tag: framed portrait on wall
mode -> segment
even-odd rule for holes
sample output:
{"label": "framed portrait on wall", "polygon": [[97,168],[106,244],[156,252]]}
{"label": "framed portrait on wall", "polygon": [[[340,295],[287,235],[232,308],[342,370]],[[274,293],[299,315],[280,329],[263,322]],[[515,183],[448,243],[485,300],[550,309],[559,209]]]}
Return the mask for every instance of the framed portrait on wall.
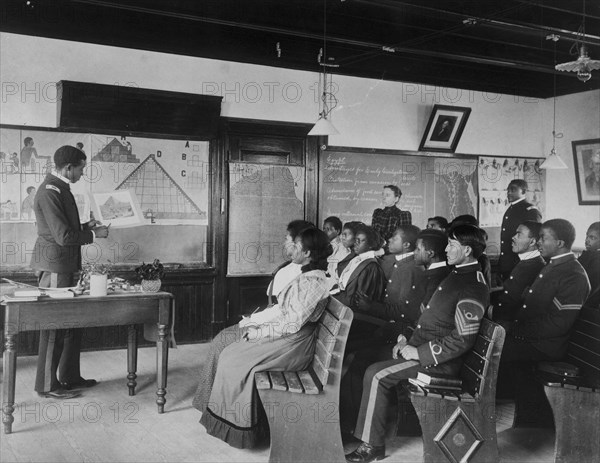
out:
{"label": "framed portrait on wall", "polygon": [[419,147],[419,151],[424,151],[447,152],[451,153],[455,152],[457,146],[472,108],[438,105],[434,105],[432,112]]}
{"label": "framed portrait on wall", "polygon": [[574,159],[575,174],[577,186],[578,197],[580,205],[600,205],[600,138],[598,139],[592,139],[576,141],[572,141],[572,147]]}

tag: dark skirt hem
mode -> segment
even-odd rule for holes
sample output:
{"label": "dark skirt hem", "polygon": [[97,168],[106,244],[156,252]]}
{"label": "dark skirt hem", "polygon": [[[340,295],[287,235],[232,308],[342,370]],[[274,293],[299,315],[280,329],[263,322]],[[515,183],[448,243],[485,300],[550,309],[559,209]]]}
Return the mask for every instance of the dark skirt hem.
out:
{"label": "dark skirt hem", "polygon": [[266,437],[265,428],[260,422],[253,426],[248,428],[244,428],[236,426],[231,423],[212,413],[210,409],[206,408],[203,411],[200,423],[205,427],[208,434],[225,442],[234,448],[243,449],[247,449],[256,447]]}

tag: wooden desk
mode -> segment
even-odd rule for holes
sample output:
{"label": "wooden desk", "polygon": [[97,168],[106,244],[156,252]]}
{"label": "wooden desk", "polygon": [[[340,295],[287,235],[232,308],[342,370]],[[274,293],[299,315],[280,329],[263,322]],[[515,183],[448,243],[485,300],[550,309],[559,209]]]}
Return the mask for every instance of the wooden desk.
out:
{"label": "wooden desk", "polygon": [[166,338],[171,321],[173,296],[165,291],[155,293],[117,293],[102,297],[80,296],[68,299],[53,299],[45,297],[36,302],[7,302],[5,309],[5,350],[3,355],[4,377],[2,392],[2,420],[5,434],[11,433],[12,429],[15,396],[17,347],[16,337],[19,332],[44,329],[75,328],[122,325],[129,325],[128,336],[128,381],[129,395],[135,395],[137,362],[137,331],[134,324],[156,323],[158,332],[157,345],[157,398],[158,412],[163,414],[166,394],[168,355],[168,342]]}

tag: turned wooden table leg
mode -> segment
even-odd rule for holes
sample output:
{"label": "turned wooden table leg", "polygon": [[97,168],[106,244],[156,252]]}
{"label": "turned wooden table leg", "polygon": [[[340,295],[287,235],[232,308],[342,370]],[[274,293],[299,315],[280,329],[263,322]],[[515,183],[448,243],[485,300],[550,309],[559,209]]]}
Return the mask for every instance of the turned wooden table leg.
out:
{"label": "turned wooden table leg", "polygon": [[2,421],[4,425],[4,433],[9,435],[12,431],[12,424],[14,420],[13,414],[14,410],[16,370],[17,349],[16,340],[16,335],[6,333],[5,338],[6,340],[5,349],[3,353],[3,360],[4,380],[2,390]]}
{"label": "turned wooden table leg", "polygon": [[135,325],[128,325],[128,366],[127,385],[129,389],[129,396],[135,396],[135,389],[137,385],[136,379],[137,377],[136,373],[137,369],[137,346],[138,348],[137,339],[137,330]]}
{"label": "turned wooden table leg", "polygon": [[168,325],[158,324],[157,355],[157,397],[156,401],[159,413],[164,413],[164,406],[166,402],[167,369],[168,361],[168,341],[166,340],[167,326]]}

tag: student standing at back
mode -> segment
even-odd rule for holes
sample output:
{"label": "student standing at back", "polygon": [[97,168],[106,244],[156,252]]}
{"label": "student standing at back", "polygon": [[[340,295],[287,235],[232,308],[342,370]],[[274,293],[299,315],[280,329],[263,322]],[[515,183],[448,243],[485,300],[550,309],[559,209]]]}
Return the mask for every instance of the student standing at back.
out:
{"label": "student standing at back", "polygon": [[412,217],[410,211],[403,211],[399,209],[398,204],[402,195],[401,189],[394,185],[386,185],[383,190],[383,199],[384,209],[378,208],[373,212],[371,225],[387,243],[397,228],[401,225],[412,225]]}
{"label": "student standing at back", "polygon": [[512,270],[519,261],[518,254],[512,251],[512,238],[515,234],[518,226],[526,221],[542,222],[542,216],[539,210],[532,204],[526,200],[526,196],[528,185],[526,181],[521,179],[514,179],[509,184],[507,188],[507,198],[510,204],[503,217],[500,237],[501,241],[500,248],[500,255],[498,265],[501,279],[503,281],[509,277]]}

